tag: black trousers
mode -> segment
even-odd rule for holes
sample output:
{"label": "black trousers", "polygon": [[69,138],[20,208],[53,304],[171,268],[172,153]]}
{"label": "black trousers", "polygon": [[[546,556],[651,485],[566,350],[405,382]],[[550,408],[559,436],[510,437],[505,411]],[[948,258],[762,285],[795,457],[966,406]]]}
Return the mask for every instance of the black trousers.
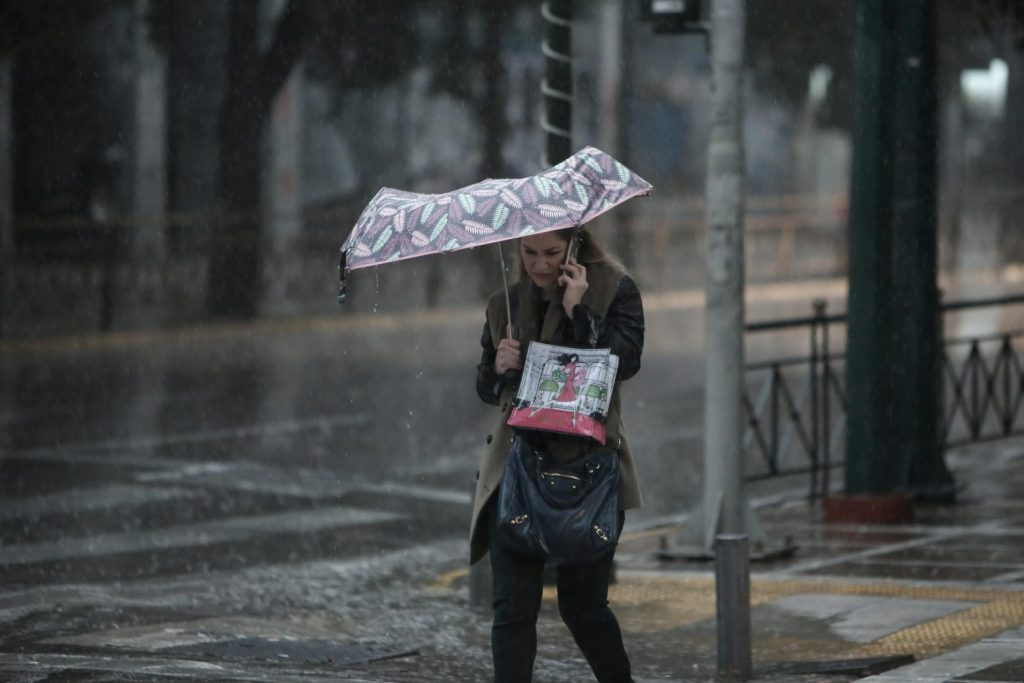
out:
{"label": "black trousers", "polygon": [[[544,563],[514,553],[497,541],[497,516],[492,505],[489,514],[489,549],[493,576],[494,610],[492,629],[492,652],[496,683],[527,683],[531,681],[537,646],[536,624],[542,601]],[[631,683],[630,663],[624,648],[620,627],[608,604],[607,596],[614,555],[614,551],[588,564],[558,565],[557,570],[557,594],[560,615],[600,683]],[[620,532],[624,519],[624,513],[620,513]]]}

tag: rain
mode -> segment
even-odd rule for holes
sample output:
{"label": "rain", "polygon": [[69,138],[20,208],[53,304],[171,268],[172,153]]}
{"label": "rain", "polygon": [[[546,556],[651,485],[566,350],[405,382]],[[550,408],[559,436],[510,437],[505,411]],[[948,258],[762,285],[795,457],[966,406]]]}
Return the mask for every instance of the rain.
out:
{"label": "rain", "polygon": [[[470,522],[482,460],[501,416],[475,390],[488,298],[520,277],[518,241],[556,214],[582,224],[623,264],[642,294],[645,330],[640,373],[617,386],[644,505],[627,511],[610,593],[637,681],[711,681],[723,673],[722,594],[716,599],[716,533],[749,539],[747,615],[753,681],[840,683],[892,670],[907,678],[943,665],[966,680],[1023,681],[1020,656],[992,654],[1003,644],[1024,645],[1022,373],[1024,296],[1024,9],[1006,0],[970,3],[786,0],[420,0],[8,0],[0,10],[0,680],[474,681],[491,679],[490,563],[468,564]],[[591,670],[561,620],[549,576],[540,613],[535,681],[591,681]],[[359,241],[374,206],[386,212],[387,228]],[[401,193],[376,205],[382,187]]]}

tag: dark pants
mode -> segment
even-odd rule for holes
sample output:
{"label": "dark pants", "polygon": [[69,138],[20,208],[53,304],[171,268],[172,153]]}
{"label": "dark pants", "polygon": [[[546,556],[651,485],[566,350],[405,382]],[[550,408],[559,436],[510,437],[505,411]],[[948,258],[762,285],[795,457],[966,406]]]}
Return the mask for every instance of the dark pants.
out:
{"label": "dark pants", "polygon": [[[527,683],[532,680],[532,671],[537,647],[536,624],[542,601],[544,564],[512,552],[497,541],[496,516],[492,505],[489,515],[489,546],[494,588],[494,612],[492,628],[492,651],[496,683]],[[614,551],[589,564],[558,565],[557,570],[557,590],[559,613],[600,683],[631,683],[630,664],[624,647],[618,621],[608,605],[607,595],[614,555]],[[620,513],[620,532],[625,514]]]}

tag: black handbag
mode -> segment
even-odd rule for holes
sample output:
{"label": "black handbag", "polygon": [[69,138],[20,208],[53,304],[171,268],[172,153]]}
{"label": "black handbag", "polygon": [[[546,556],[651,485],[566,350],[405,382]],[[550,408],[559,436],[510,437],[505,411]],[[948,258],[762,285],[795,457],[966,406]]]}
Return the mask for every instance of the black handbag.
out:
{"label": "black handbag", "polygon": [[619,540],[619,479],[618,452],[614,450],[597,450],[569,465],[559,465],[553,457],[532,447],[521,437],[517,436],[510,447],[499,490],[497,506],[499,540],[514,552],[552,564],[587,563],[612,550]]}

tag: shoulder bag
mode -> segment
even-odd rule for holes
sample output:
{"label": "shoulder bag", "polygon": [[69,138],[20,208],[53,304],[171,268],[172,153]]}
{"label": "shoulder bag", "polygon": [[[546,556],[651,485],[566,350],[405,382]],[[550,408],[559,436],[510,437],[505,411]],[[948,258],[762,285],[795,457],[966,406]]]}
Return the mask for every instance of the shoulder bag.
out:
{"label": "shoulder bag", "polygon": [[612,550],[619,539],[619,480],[618,453],[615,449],[595,451],[569,465],[558,465],[553,457],[532,447],[521,437],[517,436],[510,447],[499,490],[496,512],[500,541],[517,553],[553,564],[587,563]]}

